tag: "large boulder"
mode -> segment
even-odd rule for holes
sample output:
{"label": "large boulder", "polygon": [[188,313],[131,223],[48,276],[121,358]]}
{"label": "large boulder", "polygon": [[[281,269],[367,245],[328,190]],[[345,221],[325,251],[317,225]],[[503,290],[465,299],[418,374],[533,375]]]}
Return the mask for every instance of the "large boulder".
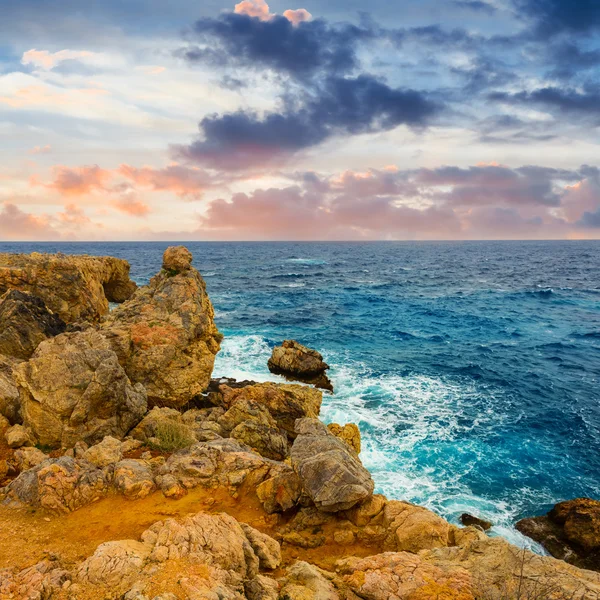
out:
{"label": "large boulder", "polygon": [[28,292],[41,298],[49,309],[68,324],[80,320],[98,320],[108,312],[109,302],[122,302],[128,299],[136,289],[136,284],[129,279],[129,263],[121,259],[110,257],[74,256],[33,253],[28,255],[0,253],[0,294],[12,289]]}
{"label": "large boulder", "polygon": [[12,424],[21,423],[21,406],[19,392],[15,379],[14,373],[14,369],[21,361],[13,358],[0,355],[0,416],[4,417]]}
{"label": "large boulder", "polygon": [[140,384],[132,385],[106,339],[94,329],[79,332],[66,333],[42,342],[28,362],[20,364],[15,370],[15,377],[20,388],[23,418],[26,426],[30,427],[40,444],[51,447],[71,447],[80,440],[90,443],[98,442],[108,435],[118,438],[123,437],[144,415],[147,407],[145,391]]}
{"label": "large boulder", "polygon": [[541,544],[553,556],[582,568],[600,571],[600,501],[584,498],[559,503],[545,516],[522,519],[515,525],[520,532]]}
{"label": "large boulder", "polygon": [[28,359],[33,353],[39,344],[46,339],[64,332],[66,325],[60,317],[48,310],[43,300],[36,296],[17,290],[8,290],[0,299],[0,353],[22,359]]}
{"label": "large boulder", "polygon": [[300,478],[304,490],[320,510],[326,512],[336,512],[349,509],[371,497],[374,489],[374,483],[369,472],[363,467],[358,456],[346,443],[329,432],[326,426],[316,419],[304,418],[296,421],[296,431],[297,435],[291,450],[292,466]]}
{"label": "large boulder", "polygon": [[319,416],[322,400],[322,392],[310,387],[292,384],[278,384],[270,382],[262,383],[251,382],[246,385],[233,386],[228,383],[219,385],[217,393],[211,394],[213,400],[223,404],[225,408],[231,408],[238,402],[251,402],[265,407],[274,419],[279,428],[287,432],[288,436],[292,439],[296,437],[295,424],[297,419],[306,418],[315,418]]}
{"label": "large boulder", "polygon": [[322,355],[315,350],[306,347],[294,340],[285,340],[281,346],[277,346],[273,349],[272,354],[268,362],[268,367],[270,371],[276,374],[284,375],[286,378],[313,384],[326,390],[333,391],[333,387],[325,372],[330,368],[323,360]]}
{"label": "large boulder", "polygon": [[206,390],[210,382],[215,356],[219,349],[222,336],[218,331],[213,319],[214,311],[206,290],[205,282],[197,271],[182,259],[183,250],[173,253],[169,248],[165,253],[163,270],[151,280],[149,286],[139,289],[134,297],[113,311],[103,326],[103,330],[131,381],[143,384],[147,391],[149,404],[156,406],[181,407]]}

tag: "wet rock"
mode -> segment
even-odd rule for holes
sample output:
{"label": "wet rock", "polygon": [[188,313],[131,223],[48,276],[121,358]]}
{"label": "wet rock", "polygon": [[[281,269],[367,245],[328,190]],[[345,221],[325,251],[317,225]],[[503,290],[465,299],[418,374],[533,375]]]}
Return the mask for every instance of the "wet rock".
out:
{"label": "wet rock", "polygon": [[479,518],[474,516],[467,513],[463,513],[460,518],[461,523],[466,526],[475,526],[480,528],[481,530],[486,531],[490,529],[494,525],[490,522]]}
{"label": "wet rock", "polygon": [[330,433],[325,425],[315,419],[298,419],[296,423],[297,437],[291,449],[292,466],[300,478],[304,490],[319,509],[326,512],[335,512],[348,509],[368,499],[373,494],[374,484],[369,473],[362,465],[356,453],[351,450],[348,445]]}
{"label": "wet rock", "polygon": [[4,417],[12,424],[21,423],[21,408],[19,392],[14,375],[14,369],[20,362],[19,360],[0,355],[0,417]]}
{"label": "wet rock", "polygon": [[[222,337],[213,321],[214,313],[204,282],[198,271],[191,267],[177,272],[164,270],[152,279],[149,286],[139,289],[134,297],[113,311],[103,326],[103,331],[117,354],[120,362],[132,382],[143,384],[147,391],[149,403],[156,406],[171,407],[181,407],[206,390],[210,381],[215,356],[219,349]],[[168,265],[170,249],[164,253]]]}
{"label": "wet rock", "polygon": [[119,462],[123,455],[122,444],[118,439],[108,436],[106,436],[101,442],[89,448],[83,453],[83,457],[89,462],[94,465],[101,468]]}
{"label": "wet rock", "polygon": [[0,299],[0,354],[28,360],[39,344],[46,339],[57,335],[65,331],[66,325],[59,316],[49,311],[41,298],[18,290],[8,290]]}
{"label": "wet rock", "polygon": [[581,568],[600,571],[600,501],[584,498],[559,503],[545,516],[523,519],[516,524],[516,528],[521,532],[544,546],[551,555]]}
{"label": "wet rock", "polygon": [[71,448],[79,440],[89,443],[100,441],[106,436],[123,437],[142,417],[146,411],[146,396],[142,385],[132,386],[105,338],[99,332],[89,329],[82,332],[66,333],[42,342],[28,362],[20,364],[15,370],[15,378],[20,389],[24,424],[29,426],[42,446]]}
{"label": "wet rock", "polygon": [[278,427],[286,431],[290,439],[294,439],[296,435],[294,426],[297,419],[306,417],[317,418],[319,414],[322,401],[322,392],[305,386],[290,384],[277,384],[268,382],[235,387],[225,384],[219,385],[220,402],[228,409],[232,407],[239,401],[253,402],[265,407],[276,421]]}
{"label": "wet rock", "polygon": [[119,462],[115,465],[114,478],[114,486],[116,490],[127,498],[132,500],[136,500],[144,498],[156,490],[156,487],[151,469],[144,460],[127,459]]}
{"label": "wet rock", "polygon": [[341,426],[335,423],[332,423],[327,426],[331,433],[345,442],[358,454],[361,452],[361,438],[360,431],[357,425],[351,423]]}
{"label": "wet rock", "polygon": [[125,302],[134,292],[137,286],[129,278],[129,264],[124,260],[111,257],[73,256],[33,253],[29,255],[1,253],[0,258],[0,295],[12,289],[28,292],[42,299],[46,306],[66,323],[71,323],[81,320],[97,321],[108,312],[108,302]]}
{"label": "wet rock", "polygon": [[10,505],[40,507],[56,512],[69,512],[74,511],[104,496],[108,493],[112,479],[110,474],[105,471],[98,469],[86,461],[67,457],[62,457],[58,459],[48,459],[31,469],[23,472],[3,490],[6,496],[5,503]]}
{"label": "wet rock", "polygon": [[7,430],[5,434],[5,438],[8,446],[13,449],[20,448],[24,446],[32,446],[33,444],[32,436],[30,431],[21,425],[14,425]]}
{"label": "wet rock", "polygon": [[326,390],[333,391],[333,387],[326,374],[329,367],[323,360],[322,355],[315,350],[306,347],[293,340],[285,340],[281,346],[276,346],[273,350],[271,357],[268,362],[268,367],[270,371],[276,374],[281,374],[288,378],[313,384]]}

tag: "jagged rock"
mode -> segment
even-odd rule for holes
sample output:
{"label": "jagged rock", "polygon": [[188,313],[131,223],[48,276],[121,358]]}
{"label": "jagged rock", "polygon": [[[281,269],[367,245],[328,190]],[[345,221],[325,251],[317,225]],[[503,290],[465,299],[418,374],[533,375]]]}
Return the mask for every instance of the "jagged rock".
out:
{"label": "jagged rock", "polygon": [[322,355],[315,350],[306,347],[293,340],[285,340],[281,346],[277,346],[273,349],[272,354],[268,362],[268,368],[272,373],[284,375],[286,378],[313,384],[326,390],[333,391],[333,387],[325,372],[330,368],[323,360]]}
{"label": "jagged rock", "polygon": [[399,551],[417,552],[421,550],[448,546],[452,543],[451,534],[451,526],[447,521],[434,513],[422,507],[399,501],[388,501],[383,510],[383,524],[389,533],[386,542],[387,547]]}
{"label": "jagged rock", "polygon": [[332,423],[327,426],[331,433],[345,442],[358,454],[361,452],[361,438],[360,431],[357,425],[351,423],[341,426],[335,423]]}
{"label": "jagged rock", "polygon": [[114,485],[115,489],[129,499],[135,500],[144,498],[156,490],[152,471],[146,462],[142,460],[128,459],[119,462],[115,465],[114,478]]}
{"label": "jagged rock", "polygon": [[15,462],[19,471],[25,471],[34,467],[40,464],[45,460],[49,458],[47,454],[36,448],[32,447],[23,447],[15,451]]}
{"label": "jagged rock", "polygon": [[280,431],[275,420],[264,405],[243,398],[236,401],[228,411],[219,419],[218,423],[226,434],[257,451],[261,455],[274,460],[284,460],[289,454],[287,436],[285,432]]}
{"label": "jagged rock", "polygon": [[11,289],[28,292],[41,298],[49,309],[67,323],[72,323],[79,320],[97,320],[108,312],[108,302],[124,302],[134,293],[136,286],[129,278],[129,263],[124,260],[111,257],[73,256],[33,253],[29,255],[1,253],[0,258],[0,295]]}
{"label": "jagged rock", "polygon": [[163,255],[163,261],[162,266],[163,270],[167,271],[173,274],[173,275],[190,269],[193,258],[192,254],[185,246],[174,246],[166,249]]}
{"label": "jagged rock", "polygon": [[296,433],[294,427],[296,420],[305,417],[318,418],[322,401],[322,392],[305,386],[290,384],[277,384],[268,382],[266,383],[253,383],[239,387],[232,387],[227,384],[219,385],[220,402],[227,408],[231,408],[236,403],[243,400],[256,403],[265,407],[277,423],[278,427],[286,431],[291,439],[295,439]]}
{"label": "jagged rock", "polygon": [[[215,356],[219,349],[222,337],[213,321],[214,313],[204,282],[198,271],[191,267],[179,272],[163,270],[151,280],[149,286],[139,289],[134,297],[113,311],[103,326],[103,330],[117,354],[121,364],[133,382],[143,384],[147,391],[150,404],[158,406],[181,407],[206,390],[210,381]],[[169,249],[164,253],[168,262]]]}
{"label": "jagged rock", "polygon": [[65,333],[41,343],[30,360],[19,365],[15,370],[15,378],[20,389],[24,423],[31,428],[41,445],[53,447],[70,447],[80,440],[90,443],[98,442],[105,436],[123,437],[142,417],[146,411],[146,396],[142,385],[132,386],[105,338],[99,333],[91,329],[81,332]]}
{"label": "jagged rock", "polygon": [[0,417],[5,417],[12,424],[16,424],[21,422],[20,403],[20,398],[14,375],[14,368],[21,362],[12,358],[0,355]]}
{"label": "jagged rock", "polygon": [[62,457],[58,459],[47,459],[35,467],[23,472],[3,490],[6,496],[5,503],[10,505],[40,507],[56,512],[71,512],[104,496],[108,493],[111,482],[111,475],[84,460]]}
{"label": "jagged rock", "polygon": [[318,568],[304,561],[299,561],[287,570],[286,576],[280,582],[282,587],[280,597],[289,600],[343,600],[332,583],[326,579]]}
{"label": "jagged rock", "polygon": [[544,546],[551,555],[581,568],[600,571],[600,501],[584,498],[559,503],[545,516],[523,519],[516,524],[516,528],[521,532]]}
{"label": "jagged rock", "polygon": [[299,477],[290,467],[284,469],[278,474],[262,482],[256,489],[257,495],[265,511],[270,514],[278,512],[284,512],[296,506],[302,494],[302,484]]}
{"label": "jagged rock", "polygon": [[280,565],[282,560],[281,551],[279,543],[268,535],[264,534],[244,523],[239,523],[245,535],[259,559],[259,568],[273,570]]}
{"label": "jagged rock", "polygon": [[258,575],[251,580],[245,582],[244,587],[245,595],[248,600],[278,600],[280,586],[277,581],[268,577],[262,575]]}
{"label": "jagged rock", "polygon": [[39,344],[46,339],[57,335],[65,331],[66,325],[60,317],[49,311],[41,298],[18,290],[8,290],[0,299],[0,353],[6,355],[22,359],[28,359],[33,353]]}
{"label": "jagged rock", "polygon": [[315,419],[306,419],[296,421],[296,431],[298,435],[291,449],[292,466],[300,478],[304,490],[320,510],[327,512],[335,512],[348,509],[368,499],[373,494],[374,484],[369,473],[362,465],[356,453],[345,443],[330,433],[325,425]]}
{"label": "jagged rock", "polygon": [[218,421],[226,411],[221,407],[213,407],[215,408],[191,409],[182,414],[182,422],[190,427],[195,437],[199,441],[211,441],[227,435]]}
{"label": "jagged rock", "polygon": [[83,453],[83,457],[89,462],[94,465],[101,468],[119,462],[123,456],[122,443],[118,440],[110,436],[106,436],[101,442],[89,448]]}
{"label": "jagged rock", "polygon": [[20,448],[24,446],[32,446],[33,442],[30,431],[21,425],[16,424],[8,429],[5,434],[5,438],[8,446],[13,449]]}
{"label": "jagged rock", "polygon": [[364,502],[347,511],[344,511],[343,516],[349,520],[353,524],[358,527],[364,527],[374,521],[379,515],[383,516],[383,511],[388,502],[384,495],[376,494],[371,497]]}
{"label": "jagged rock", "polygon": [[461,523],[466,526],[474,526],[478,527],[484,531],[488,530],[494,525],[490,522],[479,518],[474,516],[467,513],[463,513],[460,518]]}
{"label": "jagged rock", "polygon": [[0,569],[0,599],[5,600],[44,600],[56,597],[66,582],[70,580],[70,573],[61,567],[60,563],[55,560],[45,560],[20,571],[16,569]]}

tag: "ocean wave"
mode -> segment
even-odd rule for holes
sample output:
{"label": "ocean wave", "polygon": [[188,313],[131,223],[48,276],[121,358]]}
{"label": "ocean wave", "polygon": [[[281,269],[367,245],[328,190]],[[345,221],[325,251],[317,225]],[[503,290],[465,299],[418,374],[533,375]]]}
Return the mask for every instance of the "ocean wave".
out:
{"label": "ocean wave", "polygon": [[311,265],[324,265],[329,264],[325,260],[313,258],[291,258],[286,260],[286,262],[291,262],[300,264]]}

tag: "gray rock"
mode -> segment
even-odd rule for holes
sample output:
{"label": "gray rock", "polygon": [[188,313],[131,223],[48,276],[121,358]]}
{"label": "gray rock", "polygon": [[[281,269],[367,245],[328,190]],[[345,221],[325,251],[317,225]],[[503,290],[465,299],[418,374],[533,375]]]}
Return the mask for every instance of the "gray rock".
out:
{"label": "gray rock", "polygon": [[107,435],[99,444],[92,446],[83,453],[83,458],[94,465],[101,468],[120,461],[123,455],[122,448],[122,443],[117,439]]}
{"label": "gray rock", "polygon": [[357,455],[347,444],[330,433],[325,425],[316,419],[305,418],[296,421],[296,430],[297,436],[291,450],[292,466],[300,478],[304,490],[319,509],[325,512],[336,512],[349,509],[372,496],[374,488],[374,483],[369,472],[364,468]]}
{"label": "gray rock", "polygon": [[144,460],[127,459],[119,462],[115,465],[114,480],[114,485],[115,489],[129,499],[140,499],[147,496],[157,489],[151,469]]}

